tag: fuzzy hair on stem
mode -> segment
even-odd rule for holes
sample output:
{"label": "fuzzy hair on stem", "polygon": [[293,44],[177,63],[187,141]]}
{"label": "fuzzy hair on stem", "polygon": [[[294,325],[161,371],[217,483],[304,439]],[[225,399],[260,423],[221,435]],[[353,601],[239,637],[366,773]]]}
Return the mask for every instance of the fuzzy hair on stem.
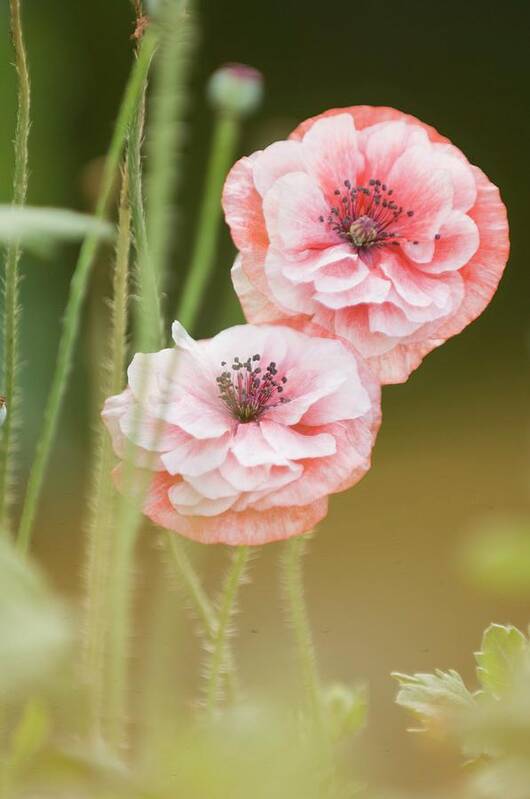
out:
{"label": "fuzzy hair on stem", "polygon": [[[20,551],[26,553],[30,546],[33,527],[46,471],[71,370],[74,351],[90,274],[99,245],[99,237],[92,233],[86,237],[81,247],[78,260],[71,283],[70,292],[64,316],[63,327],[52,384],[44,413],[43,424],[29,476],[16,543]],[[104,219],[107,209],[130,123],[136,111],[155,44],[154,36],[147,30],[142,40],[138,57],[134,63],[117,119],[105,165],[102,186],[95,212],[95,218]]]}
{"label": "fuzzy hair on stem", "polygon": [[[3,350],[5,402],[7,409],[7,415],[3,426],[0,450],[0,534],[8,534],[10,529],[10,507],[12,496],[14,465],[16,454],[16,431],[19,424],[19,394],[17,386],[17,377],[19,369],[19,319],[20,315],[19,298],[19,263],[21,252],[19,244],[15,242],[6,247],[5,274],[3,285]],[[28,145],[30,129],[30,106],[31,100],[30,79],[23,33],[20,0],[10,0],[10,12],[11,34],[15,58],[15,65],[18,85],[17,96],[17,116],[15,136],[15,159],[13,181],[13,205],[23,206],[26,200],[28,181]]]}

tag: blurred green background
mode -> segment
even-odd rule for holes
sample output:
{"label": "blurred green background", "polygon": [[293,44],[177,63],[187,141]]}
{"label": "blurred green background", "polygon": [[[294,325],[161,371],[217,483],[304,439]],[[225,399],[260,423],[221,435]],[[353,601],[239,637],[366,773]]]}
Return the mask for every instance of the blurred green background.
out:
{"label": "blurred green background", "polygon": [[[466,677],[472,676],[472,652],[490,620],[526,626],[529,604],[500,598],[471,587],[456,567],[456,552],[473,524],[501,513],[530,513],[528,425],[529,270],[527,253],[529,149],[528,60],[527,37],[530,5],[522,0],[426,3],[419,0],[324,4],[318,0],[214,1],[200,4],[199,41],[190,94],[185,169],[179,194],[171,292],[176,292],[187,264],[203,181],[212,121],[204,96],[204,83],[213,69],[225,61],[244,61],[264,71],[267,87],[264,108],[246,124],[240,147],[241,155],[285,136],[300,120],[330,107],[357,104],[390,105],[420,117],[448,136],[500,186],[511,220],[512,257],[497,295],[480,320],[428,358],[406,384],[384,390],[384,423],[375,451],[373,469],[358,488],[332,500],[330,515],[320,528],[307,561],[307,590],[324,675],[346,681],[369,679],[371,690],[370,724],[365,736],[366,762],[378,778],[407,786],[436,785],[457,775],[457,756],[430,749],[403,731],[409,719],[393,705],[394,688],[388,672],[455,667]],[[30,202],[91,210],[100,157],[104,154],[131,59],[133,22],[129,0],[24,0],[24,14],[33,91]],[[92,285],[74,373],[49,474],[35,546],[58,589],[74,594],[79,590],[84,541],[80,521],[83,514],[89,431],[106,283],[112,255],[101,256]],[[26,464],[30,459],[54,365],[61,318],[77,251],[65,248],[48,262],[24,258],[22,341],[24,422],[20,440]],[[279,605],[275,563],[279,548],[269,546],[255,567],[253,585],[244,591],[240,646],[247,680],[255,691],[284,690],[291,657]],[[9,202],[16,92],[8,39],[7,2],[0,6],[0,87],[2,106],[0,129],[0,201]],[[206,336],[241,318],[228,276],[234,249],[223,228],[215,275],[196,333]],[[187,638],[173,644],[182,655],[182,674],[191,684],[197,650]],[[208,552],[212,581],[218,578],[222,551]],[[151,541],[144,538],[141,553],[150,567],[154,558]],[[140,588],[147,597],[151,589],[148,568]]]}

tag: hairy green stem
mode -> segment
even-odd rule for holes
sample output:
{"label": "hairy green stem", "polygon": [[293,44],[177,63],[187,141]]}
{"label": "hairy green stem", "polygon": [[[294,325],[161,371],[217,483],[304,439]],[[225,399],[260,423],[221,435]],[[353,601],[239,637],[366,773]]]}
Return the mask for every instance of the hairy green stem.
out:
{"label": "hairy green stem", "polygon": [[228,641],[229,641],[231,621],[236,610],[237,596],[246,572],[251,550],[248,546],[239,546],[232,555],[232,563],[224,582],[219,601],[218,618],[213,637],[210,642],[211,648],[206,666],[205,705],[207,714],[213,716],[221,695],[223,675],[226,666]]}
{"label": "hairy green stem", "polygon": [[155,349],[163,344],[163,319],[157,277],[149,252],[144,208],[142,178],[142,149],[145,112],[145,95],[146,87],[145,85],[142,100],[131,125],[128,147],[128,160],[130,203],[132,214],[133,236],[136,258],[135,272],[137,289],[136,339],[148,350]]}
{"label": "hairy green stem", "polygon": [[216,124],[206,180],[206,184],[198,221],[195,245],[185,283],[180,296],[176,317],[186,328],[191,327],[200,309],[200,304],[215,264],[215,257],[221,211],[220,198],[223,184],[232,161],[239,130],[238,118],[225,112],[220,112]]}
{"label": "hairy green stem", "polygon": [[[92,510],[88,527],[88,549],[86,583],[86,607],[83,643],[83,657],[84,679],[89,689],[89,723],[95,738],[101,737],[104,705],[105,656],[106,648],[109,562],[111,551],[111,522],[114,494],[109,475],[113,459],[111,443],[107,432],[101,424],[97,428],[92,489]],[[123,388],[126,359],[129,260],[131,215],[128,203],[128,173],[124,168],[121,189],[113,287],[112,313],[109,360],[110,366],[105,383],[104,395],[108,396],[116,394]]]}
{"label": "hairy green stem", "polygon": [[155,23],[160,44],[156,57],[152,96],[149,108],[149,133],[146,143],[147,162],[149,166],[146,185],[147,227],[151,266],[159,286],[164,292],[172,237],[175,226],[176,211],[174,201],[180,175],[180,163],[185,131],[184,112],[187,94],[186,88],[194,40],[194,0],[170,0],[160,13],[160,19]]}
{"label": "hairy green stem", "polygon": [[[69,297],[64,317],[63,328],[52,385],[44,413],[43,425],[29,477],[18,534],[18,548],[26,553],[30,545],[32,530],[44,479],[72,364],[74,350],[81,319],[81,313],[91,270],[98,247],[99,237],[90,233],[83,242],[71,284]],[[115,178],[129,126],[138,106],[155,43],[154,36],[149,29],[143,38],[138,56],[133,67],[117,119],[105,165],[101,189],[95,213],[96,218],[104,218],[111,195]]]}
{"label": "hairy green stem", "polygon": [[[161,329],[159,292],[164,286],[173,222],[171,208],[179,171],[178,151],[182,138],[182,116],[193,26],[191,11],[192,0],[176,0],[165,5],[161,20],[153,24],[159,43],[155,61],[154,94],[150,112],[147,159],[149,164],[147,202],[147,218],[144,223],[141,184],[142,117],[137,115],[131,131],[131,198],[137,258],[138,286],[147,293],[140,295],[139,329],[136,336],[135,349],[143,351],[159,346]],[[142,520],[141,510],[144,493],[135,483],[131,446],[126,454],[123,472],[123,498],[118,504],[111,578],[108,700],[110,741],[116,746],[126,745],[126,713],[129,683],[128,666],[131,619],[130,615],[135,544]],[[144,373],[139,391],[140,397],[147,386],[149,376]],[[138,414],[132,423],[134,428],[142,422]],[[131,500],[133,489],[136,498]]]}
{"label": "hairy green stem", "polygon": [[213,639],[217,626],[217,615],[187,554],[182,544],[173,533],[169,532],[166,539],[168,550],[176,566],[185,591],[194,612],[207,636]]}
{"label": "hairy green stem", "polygon": [[302,536],[297,536],[290,539],[285,543],[282,559],[282,581],[285,594],[288,619],[294,635],[301,677],[305,692],[306,705],[315,722],[320,726],[322,722],[320,691],[320,683],[313,640],[304,594],[302,561],[306,546],[306,539]]}
{"label": "hairy green stem", "polygon": [[[19,401],[16,383],[19,357],[18,336],[19,301],[19,276],[18,267],[21,251],[18,243],[8,245],[5,262],[3,324],[3,351],[5,400],[7,407],[7,416],[4,422],[0,452],[0,533],[8,534],[10,526],[10,494],[13,478],[13,463],[16,450],[14,435],[18,423]],[[10,0],[11,35],[13,44],[18,85],[17,116],[15,139],[15,158],[13,182],[13,204],[21,206],[25,203],[28,181],[28,144],[30,128],[30,81],[23,35],[20,0]]]}

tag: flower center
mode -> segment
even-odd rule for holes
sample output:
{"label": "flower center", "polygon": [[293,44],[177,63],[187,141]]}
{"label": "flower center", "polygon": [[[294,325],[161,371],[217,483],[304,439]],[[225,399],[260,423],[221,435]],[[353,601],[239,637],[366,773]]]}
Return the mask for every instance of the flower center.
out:
{"label": "flower center", "polygon": [[353,244],[357,247],[371,246],[377,239],[378,231],[376,222],[369,215],[363,215],[354,221],[349,228],[349,236]]}
{"label": "flower center", "polygon": [[[243,361],[238,357],[234,358],[230,369],[225,369],[216,379],[219,392],[219,396],[235,419],[242,423],[246,423],[258,420],[267,410],[289,401],[286,397],[280,396],[283,392],[287,377],[283,376],[277,380],[278,373],[276,363],[272,360],[264,371],[259,364],[261,357],[258,353]],[[228,362],[222,361],[221,366],[226,367]]]}
{"label": "flower center", "polygon": [[379,247],[388,244],[399,245],[399,239],[404,237],[395,228],[396,223],[405,213],[409,218],[415,214],[413,210],[405,210],[393,200],[393,190],[377,179],[370,179],[367,186],[352,186],[351,181],[344,180],[342,189],[335,189],[334,194],[337,198],[337,204],[331,207],[328,218],[320,217],[321,222],[326,222],[342,238],[348,241],[356,248],[364,251],[375,246]]}

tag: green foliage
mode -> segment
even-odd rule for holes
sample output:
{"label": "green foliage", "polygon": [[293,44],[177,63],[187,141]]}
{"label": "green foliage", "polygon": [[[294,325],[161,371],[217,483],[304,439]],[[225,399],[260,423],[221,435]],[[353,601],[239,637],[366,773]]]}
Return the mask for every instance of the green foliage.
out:
{"label": "green foliage", "polygon": [[0,243],[5,245],[19,242],[26,248],[41,256],[48,256],[58,241],[68,242],[82,239],[88,235],[96,236],[101,239],[112,240],[113,236],[113,226],[103,220],[92,216],[64,209],[29,207],[17,207],[6,205],[0,205]]}
{"label": "green foliage", "polygon": [[506,626],[493,624],[488,627],[483,636],[481,650],[475,656],[477,663],[477,676],[483,689],[497,699],[512,689],[516,675],[520,673],[528,658],[529,648],[527,639],[520,631],[511,625]]}
{"label": "green foliage", "polygon": [[51,723],[47,709],[38,700],[29,700],[25,706],[19,720],[11,734],[8,742],[5,765],[11,781],[29,765],[35,756],[47,741],[49,735]]}
{"label": "green foliage", "polygon": [[335,741],[353,736],[360,732],[366,724],[368,709],[368,694],[366,686],[359,686],[351,688],[340,683],[334,683],[322,690],[323,715],[330,731],[331,736]]}
{"label": "green foliage", "polygon": [[13,701],[30,686],[35,687],[42,684],[59,665],[64,655],[71,636],[71,623],[65,607],[51,595],[40,573],[29,563],[22,559],[7,540],[2,540],[0,544],[0,695],[2,702]]}
{"label": "green foliage", "polygon": [[511,625],[491,624],[484,633],[480,652],[476,653],[476,674],[480,689],[474,693],[470,693],[457,673],[437,671],[433,674],[395,675],[400,685],[396,701],[421,720],[424,730],[442,729],[445,736],[456,740],[466,758],[473,760],[474,764],[467,782],[470,799],[529,799],[530,776],[530,643],[522,633]]}
{"label": "green foliage", "polygon": [[505,596],[526,597],[530,596],[530,521],[524,518],[501,517],[483,524],[468,538],[460,554],[460,565],[467,579],[479,587]]}
{"label": "green foliage", "polygon": [[422,726],[418,731],[438,729],[446,726],[447,720],[456,713],[468,708],[474,703],[474,697],[466,687],[460,675],[454,669],[447,672],[436,670],[434,674],[420,673],[411,676],[395,672],[392,676],[399,682],[399,688],[396,699],[397,703],[411,712],[421,722]]}

